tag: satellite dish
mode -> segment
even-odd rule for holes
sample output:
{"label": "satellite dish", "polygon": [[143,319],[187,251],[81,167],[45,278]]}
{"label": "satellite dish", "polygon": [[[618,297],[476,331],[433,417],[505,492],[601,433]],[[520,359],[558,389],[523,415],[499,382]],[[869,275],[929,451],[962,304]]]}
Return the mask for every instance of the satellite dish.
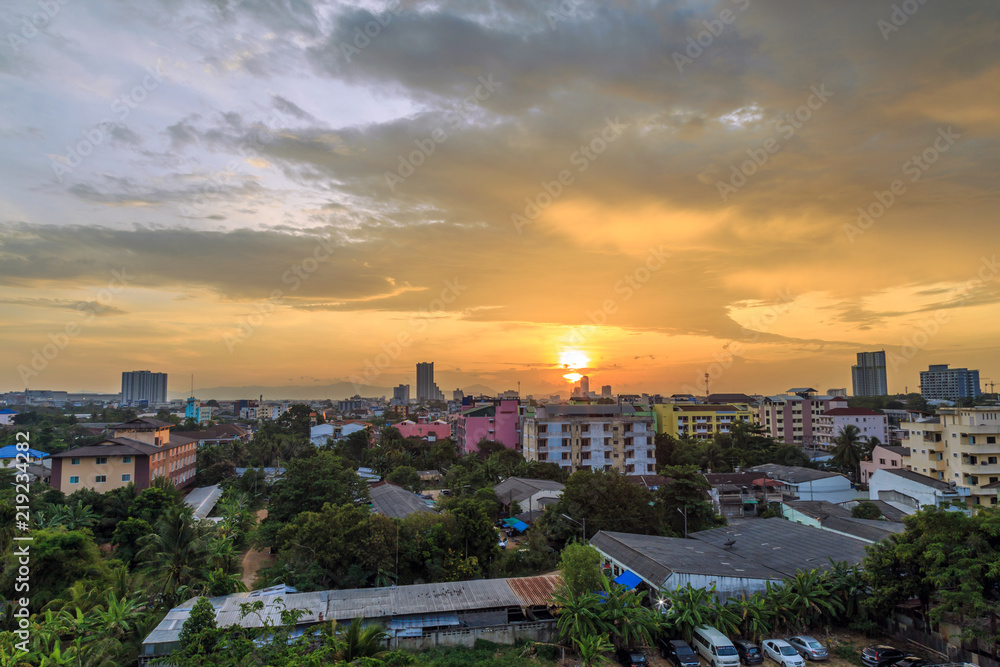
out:
{"label": "satellite dish", "polygon": [[725,547],[730,549],[735,545],[736,541],[735,539],[731,539],[726,542],[725,543]]}

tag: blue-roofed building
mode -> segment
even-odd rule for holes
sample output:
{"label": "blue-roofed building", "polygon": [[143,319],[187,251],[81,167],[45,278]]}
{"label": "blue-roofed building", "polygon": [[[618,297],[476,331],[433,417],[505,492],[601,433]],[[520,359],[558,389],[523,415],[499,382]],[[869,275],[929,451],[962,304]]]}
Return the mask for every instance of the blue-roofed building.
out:
{"label": "blue-roofed building", "polygon": [[[0,462],[6,465],[8,461],[16,459],[17,455],[19,451],[16,445],[8,445],[0,449]],[[29,448],[26,450],[19,450],[23,453],[27,453],[29,457],[29,463],[33,462],[37,462],[50,455],[46,452]]]}
{"label": "blue-roofed building", "polygon": [[13,425],[14,416],[18,414],[18,412],[8,408],[0,409],[0,426],[9,426]]}

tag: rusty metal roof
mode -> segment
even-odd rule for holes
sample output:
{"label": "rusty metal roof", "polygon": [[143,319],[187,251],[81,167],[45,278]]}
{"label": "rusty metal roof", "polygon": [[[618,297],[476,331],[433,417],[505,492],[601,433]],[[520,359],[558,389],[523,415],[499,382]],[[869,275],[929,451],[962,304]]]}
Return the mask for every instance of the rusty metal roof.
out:
{"label": "rusty metal roof", "polygon": [[520,601],[522,607],[546,606],[551,605],[551,597],[554,590],[560,586],[562,582],[561,576],[556,573],[532,577],[510,578],[507,582],[514,594]]}

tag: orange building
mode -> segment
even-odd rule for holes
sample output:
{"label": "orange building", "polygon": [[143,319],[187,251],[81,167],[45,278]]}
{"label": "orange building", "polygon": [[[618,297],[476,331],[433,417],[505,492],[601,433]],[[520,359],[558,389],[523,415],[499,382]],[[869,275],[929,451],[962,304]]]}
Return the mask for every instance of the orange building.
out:
{"label": "orange building", "polygon": [[196,472],[197,440],[170,433],[170,423],[151,418],[138,418],[130,421],[110,426],[111,436],[95,443],[50,456],[52,463],[51,485],[56,489],[69,493],[82,488],[90,488],[102,492],[111,490],[133,483],[141,490],[149,487],[154,478],[167,475],[178,488],[192,483]]}

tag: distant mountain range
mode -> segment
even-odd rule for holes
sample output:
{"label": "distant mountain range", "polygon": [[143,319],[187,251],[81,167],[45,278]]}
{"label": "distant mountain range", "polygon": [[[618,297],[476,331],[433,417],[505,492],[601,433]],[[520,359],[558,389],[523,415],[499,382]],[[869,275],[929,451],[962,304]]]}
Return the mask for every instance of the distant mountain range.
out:
{"label": "distant mountain range", "polygon": [[[195,389],[195,396],[202,400],[214,399],[218,400],[255,399],[262,395],[266,400],[345,399],[358,394],[365,397],[381,396],[392,397],[393,388],[373,385],[357,386],[349,382],[339,382],[331,384],[308,386],[293,385],[275,386],[250,385],[246,386],[225,386]],[[499,392],[479,383],[461,389],[467,395],[495,395]],[[172,391],[168,393],[172,399],[182,399],[187,397],[187,392],[176,392]],[[451,390],[443,390],[447,400],[451,398]],[[415,393],[415,387],[411,384],[411,398]]]}

